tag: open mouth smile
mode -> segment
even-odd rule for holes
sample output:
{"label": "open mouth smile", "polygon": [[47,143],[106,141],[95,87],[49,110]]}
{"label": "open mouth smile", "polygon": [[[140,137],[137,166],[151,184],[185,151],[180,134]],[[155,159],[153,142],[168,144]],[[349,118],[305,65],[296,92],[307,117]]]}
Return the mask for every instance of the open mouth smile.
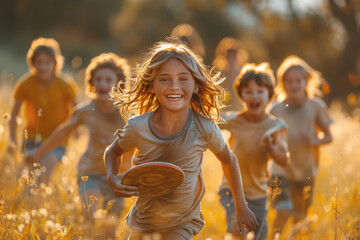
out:
{"label": "open mouth smile", "polygon": [[183,97],[183,95],[179,94],[168,94],[170,95],[166,95],[166,98],[169,100],[174,101],[181,100]]}

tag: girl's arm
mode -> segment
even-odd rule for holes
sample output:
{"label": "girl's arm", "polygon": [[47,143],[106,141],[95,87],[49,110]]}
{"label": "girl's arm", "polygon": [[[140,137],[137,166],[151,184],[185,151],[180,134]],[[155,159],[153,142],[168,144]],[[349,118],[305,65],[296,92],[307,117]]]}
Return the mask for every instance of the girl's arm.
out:
{"label": "girl's arm", "polygon": [[325,126],[320,126],[321,131],[323,134],[324,135],[320,138],[316,136],[312,137],[307,133],[305,132],[301,132],[302,138],[311,146],[317,146],[328,143],[332,142],[333,139],[332,134],[331,134],[329,125],[323,125]]}
{"label": "girl's arm", "polygon": [[26,163],[30,164],[31,163],[35,162],[36,159],[40,158],[46,153],[50,151],[61,144],[64,140],[68,138],[73,131],[77,126],[77,125],[72,117],[71,119],[57,127],[54,131],[36,150],[27,152],[24,157]]}
{"label": "girl's arm", "polygon": [[11,114],[9,123],[10,131],[10,144],[8,150],[13,151],[15,151],[17,147],[17,138],[16,134],[17,130],[17,123],[16,119],[19,113],[22,103],[22,101],[15,101],[15,102],[11,110]]}
{"label": "girl's arm", "polygon": [[104,158],[105,166],[107,170],[107,178],[108,184],[114,193],[117,197],[130,197],[135,196],[139,194],[138,191],[137,187],[133,186],[128,186],[121,184],[121,181],[123,174],[118,174],[120,169],[121,163],[122,162],[121,157],[124,153],[117,142],[117,138],[111,145],[107,147],[105,151]]}
{"label": "girl's arm", "polygon": [[224,174],[226,178],[234,197],[234,201],[236,213],[236,219],[241,233],[245,232],[244,231],[244,225],[249,231],[255,230],[258,225],[255,215],[247,206],[244,195],[242,185],[240,172],[238,163],[236,158],[234,154],[230,150],[226,144],[224,149],[219,153],[215,154],[216,156],[221,162]]}

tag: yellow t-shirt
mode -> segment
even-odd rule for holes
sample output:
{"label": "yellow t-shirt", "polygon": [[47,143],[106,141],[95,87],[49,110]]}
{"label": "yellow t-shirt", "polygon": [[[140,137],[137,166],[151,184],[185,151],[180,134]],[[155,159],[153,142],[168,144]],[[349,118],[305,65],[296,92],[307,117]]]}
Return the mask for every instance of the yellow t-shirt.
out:
{"label": "yellow t-shirt", "polygon": [[[253,200],[264,198],[267,196],[267,183],[270,176],[268,168],[268,163],[270,159],[267,153],[263,151],[260,144],[263,137],[268,134],[272,136],[274,145],[281,149],[287,151],[286,132],[286,124],[270,114],[263,120],[259,122],[248,122],[237,113],[226,116],[222,116],[226,122],[225,124],[219,124],[220,128],[230,131],[231,135],[230,140],[231,144],[231,148],[239,163],[243,185],[243,189],[246,199]],[[228,187],[225,178],[224,178],[220,188]]]}
{"label": "yellow t-shirt", "polygon": [[[39,87],[36,77],[30,74],[25,74],[17,83],[12,97],[17,101],[24,103],[24,117],[26,121],[26,127],[29,139],[35,139],[36,135],[40,136],[40,140],[44,141],[60,123],[64,122],[69,116],[74,103],[76,93],[76,89],[68,82],[64,80],[62,76],[56,76],[54,80],[50,86],[44,89]],[[40,115],[38,114],[40,109],[42,110]]]}
{"label": "yellow t-shirt", "polygon": [[328,126],[332,121],[327,111],[326,104],[320,99],[313,99],[309,98],[300,106],[287,106],[284,101],[272,106],[271,113],[285,121],[288,127],[288,142],[291,161],[289,165],[284,168],[279,167],[277,164],[273,164],[272,172],[273,174],[284,175],[291,181],[306,181],[315,176],[317,170],[315,162],[318,157],[318,147],[314,147],[310,146],[303,140],[302,133],[303,132],[307,134],[316,136],[318,127]]}

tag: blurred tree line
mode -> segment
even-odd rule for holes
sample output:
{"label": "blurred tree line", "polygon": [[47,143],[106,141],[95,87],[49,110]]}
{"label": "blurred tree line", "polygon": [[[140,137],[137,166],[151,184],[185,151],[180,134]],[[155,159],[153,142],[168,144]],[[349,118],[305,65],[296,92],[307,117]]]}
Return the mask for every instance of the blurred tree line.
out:
{"label": "blurred tree line", "polygon": [[272,0],[127,0],[23,0],[0,0],[0,44],[12,43],[21,44],[27,49],[31,40],[40,36],[56,38],[60,42],[65,58],[73,58],[76,54],[83,58],[83,68],[87,64],[90,58],[104,51],[112,51],[129,58],[131,63],[135,63],[141,54],[155,42],[164,39],[178,23],[188,23],[195,27],[203,40],[206,49],[205,62],[211,65],[217,43],[226,36],[232,36],[242,41],[249,53],[249,61],[257,62],[268,61],[276,71],[282,59],[291,54],[296,54],[303,58],[316,69],[321,71],[331,86],[331,90],[324,88],[328,100],[336,98],[347,100],[350,105],[359,105],[360,87],[360,0],[324,0],[316,9],[300,10],[295,3],[301,4],[301,0],[284,0],[275,2],[283,4],[284,11],[277,11],[272,4]]}

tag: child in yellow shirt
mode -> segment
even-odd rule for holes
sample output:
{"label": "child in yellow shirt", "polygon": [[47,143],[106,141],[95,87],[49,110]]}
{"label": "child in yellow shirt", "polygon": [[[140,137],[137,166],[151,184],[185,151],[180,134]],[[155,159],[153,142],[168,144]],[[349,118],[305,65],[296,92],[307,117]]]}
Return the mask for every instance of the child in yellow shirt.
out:
{"label": "child in yellow shirt", "polygon": [[[85,78],[85,82],[87,93],[93,100],[80,104],[76,107],[70,119],[59,126],[39,148],[25,155],[25,161],[31,163],[48,152],[55,148],[75,130],[81,125],[85,126],[89,132],[89,139],[87,149],[83,154],[78,164],[78,179],[80,195],[84,206],[86,206],[86,194],[97,198],[104,197],[103,208],[111,201],[115,202],[109,210],[110,215],[118,220],[123,208],[123,198],[117,198],[107,184],[106,171],[103,159],[103,154],[106,146],[111,144],[115,138],[114,133],[118,128],[122,128],[125,124],[119,112],[114,105],[109,96],[112,87],[120,83],[124,88],[130,74],[130,67],[126,60],[113,53],[103,53],[98,56],[93,58],[86,70]],[[113,230],[107,233],[109,237],[115,237],[115,229],[118,222],[117,220]],[[91,215],[98,208],[96,201],[90,208]],[[127,163],[121,166],[128,169],[130,165],[129,161],[122,161]],[[86,175],[86,185],[82,177]]]}
{"label": "child in yellow shirt", "polygon": [[[9,149],[13,151],[18,149],[17,136],[17,123],[16,119],[19,114],[21,107],[24,106],[24,118],[26,122],[27,139],[24,139],[23,148],[27,151],[34,149],[40,145],[52,133],[55,128],[69,117],[71,110],[75,103],[75,99],[76,93],[74,83],[69,81],[61,72],[63,64],[63,59],[58,42],[54,39],[50,38],[38,38],[32,42],[27,54],[27,61],[30,72],[22,77],[17,83],[13,94],[14,102],[11,110],[10,129],[10,145]],[[46,182],[48,181],[52,171],[61,159],[65,151],[65,140],[61,145],[46,155],[47,161],[45,162],[40,159],[41,166],[47,169],[41,176],[42,181]]]}

